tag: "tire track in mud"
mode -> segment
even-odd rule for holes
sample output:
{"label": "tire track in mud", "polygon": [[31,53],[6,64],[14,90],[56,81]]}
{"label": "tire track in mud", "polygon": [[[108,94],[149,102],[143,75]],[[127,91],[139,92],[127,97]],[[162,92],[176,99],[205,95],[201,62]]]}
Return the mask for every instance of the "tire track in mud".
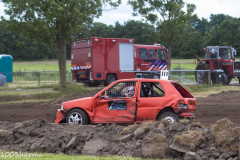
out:
{"label": "tire track in mud", "polygon": [[[238,126],[240,126],[240,119],[239,115],[240,109],[240,91],[223,91],[223,92],[216,94],[209,95],[209,97],[197,98],[197,108],[195,112],[195,121],[202,123],[205,126],[209,126],[219,120],[223,118],[227,118],[229,119]],[[0,107],[1,110],[0,115],[0,121],[17,122],[21,122],[38,118],[42,118],[46,120],[51,123],[54,121],[57,109],[59,109],[63,101],[71,100],[84,97],[89,97],[94,95],[102,89],[97,89],[83,94],[79,94],[64,96],[62,98],[48,101],[40,102],[29,102],[19,103],[1,104]]]}

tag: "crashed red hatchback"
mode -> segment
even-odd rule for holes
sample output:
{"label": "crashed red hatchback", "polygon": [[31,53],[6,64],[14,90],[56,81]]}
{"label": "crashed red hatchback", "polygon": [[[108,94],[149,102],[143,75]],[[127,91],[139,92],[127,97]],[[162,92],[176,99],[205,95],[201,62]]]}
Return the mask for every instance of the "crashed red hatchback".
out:
{"label": "crashed red hatchback", "polygon": [[171,122],[175,122],[179,121],[179,118],[188,118],[193,119],[197,103],[195,98],[185,89],[178,83],[172,81],[156,79],[126,79],[116,81],[108,86],[92,97],[83,98],[65,102],[62,103],[61,109],[58,110],[56,116],[55,123],[64,123],[62,122],[84,124],[95,123],[140,123],[147,120],[153,121],[165,119]]}

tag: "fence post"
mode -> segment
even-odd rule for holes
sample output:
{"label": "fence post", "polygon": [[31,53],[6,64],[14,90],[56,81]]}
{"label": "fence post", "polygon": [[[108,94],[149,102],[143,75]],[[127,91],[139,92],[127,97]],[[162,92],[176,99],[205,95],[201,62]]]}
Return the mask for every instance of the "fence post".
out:
{"label": "fence post", "polygon": [[211,70],[209,68],[208,75],[208,85],[211,85]]}
{"label": "fence post", "polygon": [[180,82],[180,62],[179,64],[179,84]]}
{"label": "fence post", "polygon": [[38,72],[38,84],[40,87],[40,72]]}

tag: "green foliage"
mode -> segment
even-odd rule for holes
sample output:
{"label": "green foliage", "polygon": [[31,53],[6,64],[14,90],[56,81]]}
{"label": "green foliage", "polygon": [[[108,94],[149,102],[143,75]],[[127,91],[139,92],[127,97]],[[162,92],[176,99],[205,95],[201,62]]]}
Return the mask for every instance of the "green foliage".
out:
{"label": "green foliage", "polygon": [[159,38],[167,44],[169,52],[168,53],[168,69],[171,70],[171,59],[172,43],[176,36],[182,32],[190,20],[190,19],[198,17],[196,15],[192,16],[192,14],[195,9],[196,8],[194,4],[187,4],[187,11],[186,13],[182,10],[185,4],[182,0],[161,0],[157,1],[153,0],[129,0],[129,4],[131,4],[135,13],[135,15],[139,14],[146,18],[149,21],[158,25],[158,29],[160,33]]}
{"label": "green foliage", "polygon": [[85,22],[92,22],[95,17],[99,17],[102,13],[102,7],[103,3],[116,7],[120,2],[119,0],[117,2],[113,2],[110,0],[106,0],[102,2],[101,0],[94,0],[90,1],[86,0],[59,0],[61,1],[45,0],[40,1],[38,0],[2,0],[8,8],[5,13],[10,16],[10,20],[7,21],[2,18],[5,22],[5,27],[9,30],[18,33],[20,33],[30,39],[36,39],[43,42],[49,46],[56,55],[58,59],[59,64],[60,76],[60,82],[62,85],[62,87],[66,87],[66,41],[70,39],[72,34],[77,31],[78,27]]}
{"label": "green foliage", "polygon": [[200,56],[205,52],[202,51],[203,45],[203,38],[200,32],[193,28],[189,25],[189,26],[185,28],[183,32],[176,36],[176,38],[173,42],[173,48],[174,48],[172,53],[173,57],[179,57],[188,59],[193,58],[195,57],[195,53],[196,54]]}

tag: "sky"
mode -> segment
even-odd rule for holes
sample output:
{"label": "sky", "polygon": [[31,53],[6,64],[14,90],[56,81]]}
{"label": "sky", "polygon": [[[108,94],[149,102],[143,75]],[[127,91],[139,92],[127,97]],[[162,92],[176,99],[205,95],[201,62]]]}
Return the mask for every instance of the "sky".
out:
{"label": "sky", "polygon": [[[196,5],[196,9],[193,13],[197,14],[200,19],[203,17],[209,20],[210,20],[210,15],[213,14],[226,14],[230,16],[239,18],[240,16],[240,10],[239,8],[240,4],[240,0],[184,0],[184,2],[189,3],[195,4]],[[117,9],[109,11],[105,11],[101,14],[103,15],[97,19],[93,20],[96,22],[100,22],[104,23],[108,25],[115,25],[115,22],[119,21],[120,24],[124,24],[125,21],[132,20],[141,20],[142,18],[141,16],[135,17],[132,16],[133,11],[130,5],[126,5],[128,0],[122,0],[122,3]],[[1,1],[3,0],[0,0],[0,16],[3,16],[7,18],[7,17],[4,12],[5,7],[3,3]]]}

